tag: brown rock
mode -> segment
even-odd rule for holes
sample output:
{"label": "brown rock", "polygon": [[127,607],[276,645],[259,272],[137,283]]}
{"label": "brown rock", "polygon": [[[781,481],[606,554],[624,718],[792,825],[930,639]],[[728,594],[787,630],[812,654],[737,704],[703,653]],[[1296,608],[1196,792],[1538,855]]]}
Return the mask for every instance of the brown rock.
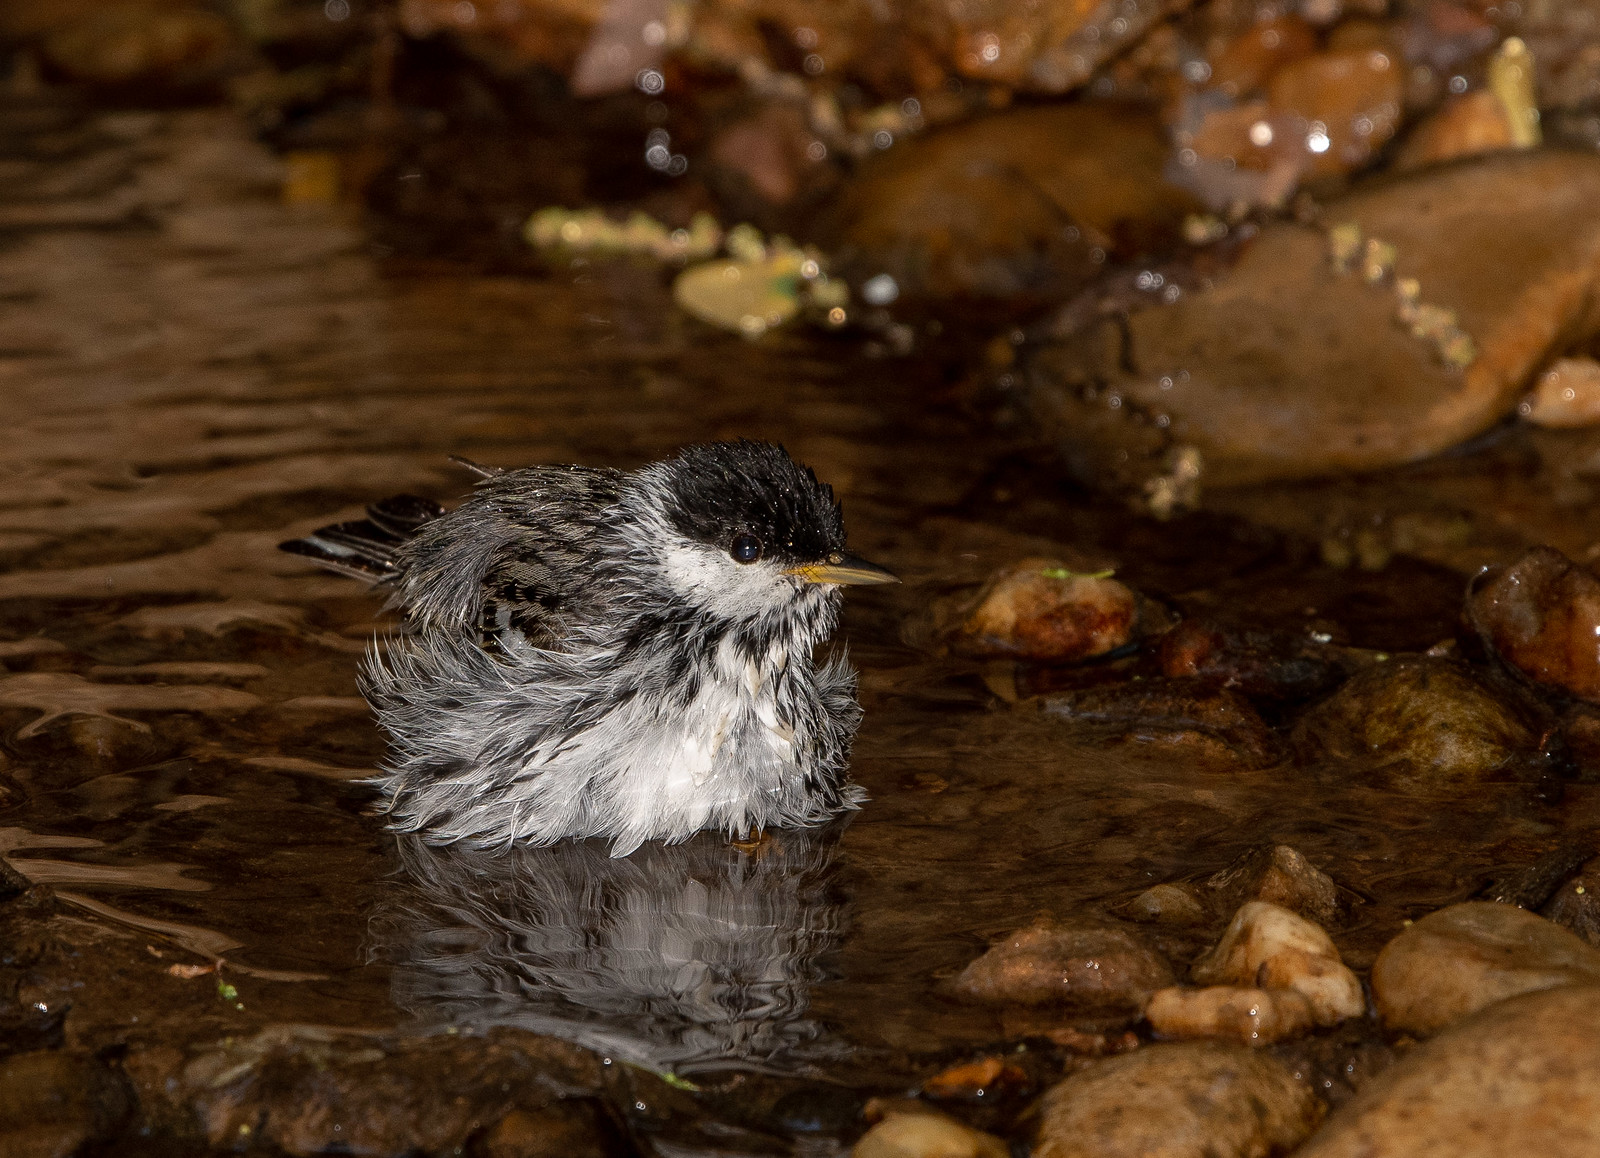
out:
{"label": "brown rock", "polygon": [[1502,659],[1535,681],[1558,688],[1592,702],[1600,702],[1600,578],[1552,548],[1538,546],[1476,587],[1468,599],[1467,612],[1475,627]]}
{"label": "brown rock", "polygon": [[1256,1048],[1301,1035],[1315,1027],[1318,1021],[1307,998],[1295,990],[1228,985],[1216,985],[1201,987],[1169,987],[1153,993],[1143,1015],[1158,1037],[1177,1039],[1216,1038]]}
{"label": "brown rock", "polygon": [[1331,878],[1313,865],[1298,851],[1286,845],[1263,845],[1251,851],[1207,880],[1206,884],[1229,907],[1235,908],[1249,900],[1267,901],[1290,910],[1312,921],[1325,925],[1337,919],[1342,907],[1338,887]]}
{"label": "brown rock", "polygon": [[1347,766],[1351,774],[1409,791],[1447,791],[1485,779],[1538,749],[1539,737],[1515,709],[1465,669],[1447,660],[1420,658],[1379,663],[1352,678],[1329,699],[1304,716],[1295,730],[1294,745],[1307,761],[1329,761]]}
{"label": "brown rock", "polygon": [[479,1153],[485,1158],[607,1158],[610,1152],[602,1118],[592,1103],[570,1100],[535,1109],[514,1109],[499,1121],[481,1140]]}
{"label": "brown rock", "polygon": [[1129,904],[1128,913],[1133,919],[1178,927],[1202,924],[1210,918],[1210,912],[1191,887],[1182,884],[1162,883],[1148,888]]}
{"label": "brown rock", "polygon": [[1519,406],[1518,413],[1527,421],[1535,425],[1559,429],[1588,427],[1600,423],[1600,363],[1591,357],[1558,358],[1539,376],[1535,387]]}
{"label": "brown rock", "polygon": [[1387,1026],[1416,1034],[1432,1034],[1485,1007],[1520,994],[1567,985],[1600,984],[1600,951],[1560,925],[1512,906],[1485,902],[1466,902],[1431,913],[1389,941],[1374,963],[1371,980],[1375,1008]]}
{"label": "brown rock", "polygon": [[1234,98],[1247,96],[1260,89],[1269,77],[1285,65],[1312,55],[1317,47],[1316,33],[1306,22],[1294,17],[1284,17],[1255,24],[1225,43],[1213,58],[1209,82],[1212,87]]}
{"label": "brown rock", "polygon": [[1171,967],[1160,954],[1129,933],[1112,926],[1039,923],[1017,931],[968,965],[954,982],[958,994],[987,1003],[1035,1005],[1059,1003],[1100,1007],[1140,1008],[1150,992],[1173,983]]}
{"label": "brown rock", "polygon": [[71,79],[98,85],[119,86],[140,83],[180,82],[198,79],[218,69],[232,45],[232,34],[225,20],[201,8],[151,3],[114,3],[95,7],[50,32],[43,42],[44,57],[53,67]]}
{"label": "brown rock", "polygon": [[[1201,487],[1371,469],[1426,457],[1491,428],[1514,409],[1532,373],[1555,352],[1594,333],[1600,316],[1593,306],[1600,267],[1600,156],[1519,150],[1390,182],[1323,207],[1327,222],[1355,222],[1363,236],[1395,247],[1394,275],[1417,281],[1421,301],[1441,312],[1404,324],[1399,290],[1386,276],[1371,284],[1355,269],[1341,273],[1333,266],[1326,232],[1290,222],[1265,227],[1215,288],[1132,312],[1125,331],[1091,324],[1038,351],[1027,366],[1038,418],[1060,441],[1069,460],[1099,461],[1086,449],[1085,425],[1106,409],[1078,401],[1088,387],[1120,399],[1119,412],[1167,418],[1166,444],[1198,447],[1206,467]],[[1471,346],[1442,344],[1447,316]]]}
{"label": "brown rock", "polygon": [[1540,911],[1543,916],[1575,933],[1590,945],[1600,948],[1600,858],[1596,858],[1581,867],[1579,871],[1561,884]]}
{"label": "brown rock", "polygon": [[853,1158],[1008,1158],[1009,1150],[1001,1140],[993,1136],[970,1128],[928,1107],[925,1112],[891,1112],[862,1136],[851,1152]]}
{"label": "brown rock", "polygon": [[1278,1061],[1238,1046],[1209,1043],[1157,1044],[1098,1062],[1052,1087],[1042,1098],[1035,1158],[1254,1158],[1291,1149],[1311,1131],[1323,1113],[1322,1103]]}
{"label": "brown rock", "polygon": [[1303,700],[1332,689],[1347,674],[1336,650],[1307,636],[1230,622],[1216,617],[1198,617],[1185,620],[1162,637],[1158,653],[1164,675],[1174,678],[1194,677],[1217,686],[1235,689],[1244,695],[1282,701]]}
{"label": "brown rock", "polygon": [[1305,149],[1305,170],[1310,176],[1348,172],[1365,165],[1396,132],[1401,114],[1403,61],[1381,49],[1361,49],[1352,51],[1325,52],[1291,62],[1274,74],[1266,89],[1270,106],[1307,127],[1302,135],[1297,133],[1297,147]]}
{"label": "brown rock", "polygon": [[1314,1022],[1325,1027],[1365,1013],[1366,1003],[1359,980],[1342,962],[1337,949],[1324,930],[1283,907],[1263,901],[1250,901],[1238,910],[1217,945],[1198,961],[1190,971],[1193,979],[1203,985],[1255,986],[1271,990],[1291,989],[1307,999]]}
{"label": "brown rock", "polygon": [[1128,645],[1154,626],[1165,626],[1161,610],[1106,574],[1075,574],[1057,560],[1029,559],[994,572],[976,598],[976,606],[952,637],[952,647],[968,655],[1015,658],[1044,662],[1071,662],[1107,654]]}
{"label": "brown rock", "polygon": [[1177,238],[1184,216],[1199,205],[1162,179],[1168,147],[1158,122],[1149,114],[1107,105],[1059,105],[1005,112],[934,132],[903,144],[869,163],[842,192],[824,227],[847,270],[861,277],[889,273],[906,294],[936,296],[1064,295],[1096,278],[1108,257],[1128,256]]}
{"label": "brown rock", "polygon": [[0,1061],[0,1152],[11,1158],[69,1158],[90,1143],[104,1143],[113,1137],[132,1110],[132,1099],[124,1081],[101,1062],[85,1054],[63,1051],[42,1051],[15,1055]]}
{"label": "brown rock", "polygon": [[1411,1051],[1342,1106],[1296,1154],[1296,1158],[1499,1158],[1511,1154],[1539,1155],[1543,1158],[1586,1158],[1600,1152],[1600,987],[1569,987],[1512,998],[1482,1012]]}
{"label": "brown rock", "polygon": [[1420,123],[1404,143],[1395,160],[1395,171],[1409,171],[1450,160],[1506,149],[1514,145],[1511,126],[1502,106],[1492,92],[1481,90],[1454,97]]}
{"label": "brown rock", "polygon": [[1076,722],[1110,726],[1139,742],[1160,743],[1218,757],[1231,764],[1260,768],[1271,764],[1281,757],[1276,737],[1244,698],[1225,690],[1215,690],[1190,680],[1148,680],[1051,695],[1043,701],[1044,712]]}

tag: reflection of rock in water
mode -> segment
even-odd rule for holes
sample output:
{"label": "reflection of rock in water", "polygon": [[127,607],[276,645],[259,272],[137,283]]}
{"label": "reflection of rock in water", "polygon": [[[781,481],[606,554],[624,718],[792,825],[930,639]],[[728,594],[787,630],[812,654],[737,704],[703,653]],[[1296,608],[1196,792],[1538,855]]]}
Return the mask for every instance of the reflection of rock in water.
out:
{"label": "reflection of rock in water", "polygon": [[840,826],[776,833],[748,852],[709,832],[679,846],[646,845],[627,858],[612,859],[603,843],[590,842],[493,854],[402,839],[399,852],[407,880],[373,923],[379,954],[394,966],[393,991],[397,1004],[425,1021],[484,1028],[507,1024],[559,1037],[656,1070],[707,1068],[719,1064],[790,1071],[840,1051],[806,1015],[809,986],[823,976],[818,959],[838,942],[841,913],[827,895],[827,876]]}

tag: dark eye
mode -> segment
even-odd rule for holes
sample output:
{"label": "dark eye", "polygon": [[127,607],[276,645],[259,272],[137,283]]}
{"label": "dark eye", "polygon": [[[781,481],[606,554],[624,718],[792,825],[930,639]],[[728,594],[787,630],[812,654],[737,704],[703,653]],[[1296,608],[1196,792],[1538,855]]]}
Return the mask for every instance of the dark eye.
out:
{"label": "dark eye", "polygon": [[732,542],[730,553],[733,559],[742,564],[754,563],[761,556],[763,545],[761,541],[757,536],[747,533],[743,533],[735,537]]}

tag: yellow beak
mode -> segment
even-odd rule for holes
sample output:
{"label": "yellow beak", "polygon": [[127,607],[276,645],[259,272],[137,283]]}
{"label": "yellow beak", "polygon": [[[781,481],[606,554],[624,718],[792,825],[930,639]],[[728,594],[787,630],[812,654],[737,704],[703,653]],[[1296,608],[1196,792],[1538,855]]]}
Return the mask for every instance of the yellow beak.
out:
{"label": "yellow beak", "polygon": [[800,577],[809,583],[843,585],[874,585],[900,582],[898,578],[885,569],[859,558],[835,552],[823,562],[803,565],[789,569],[786,573]]}

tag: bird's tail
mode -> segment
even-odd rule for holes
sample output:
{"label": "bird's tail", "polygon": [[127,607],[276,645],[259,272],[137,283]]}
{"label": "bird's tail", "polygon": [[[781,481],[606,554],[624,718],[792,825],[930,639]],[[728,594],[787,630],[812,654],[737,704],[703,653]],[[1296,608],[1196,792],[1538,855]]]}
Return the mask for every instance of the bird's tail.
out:
{"label": "bird's tail", "polygon": [[431,500],[412,495],[396,495],[367,507],[367,518],[323,526],[305,537],[280,543],[278,549],[309,558],[328,570],[373,583],[388,583],[400,577],[400,570],[396,552],[420,527],[444,513],[444,508]]}

